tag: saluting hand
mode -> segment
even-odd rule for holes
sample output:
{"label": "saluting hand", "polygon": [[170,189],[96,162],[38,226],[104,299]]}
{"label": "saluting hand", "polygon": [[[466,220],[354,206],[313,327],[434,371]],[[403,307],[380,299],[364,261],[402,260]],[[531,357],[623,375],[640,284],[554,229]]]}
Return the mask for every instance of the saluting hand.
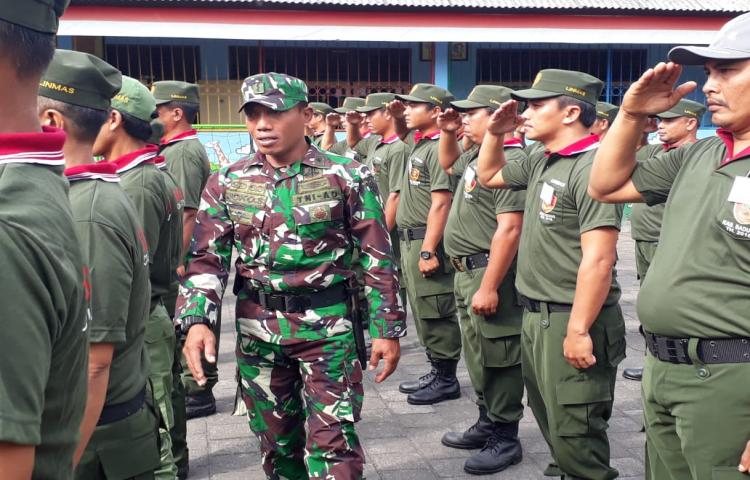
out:
{"label": "saluting hand", "polygon": [[579,333],[567,332],[566,336],[563,343],[563,353],[567,362],[577,369],[586,369],[596,364],[596,358],[593,354],[593,342],[588,332],[584,333]]}
{"label": "saluting hand", "polygon": [[438,126],[442,131],[451,132],[456,132],[461,128],[462,124],[462,119],[460,114],[455,110],[450,108],[445,111],[439,114],[437,121]]}
{"label": "saluting hand", "polygon": [[406,106],[402,101],[397,99],[390,102],[386,107],[388,111],[394,119],[400,119],[404,118]]}
{"label": "saluting hand", "polygon": [[334,127],[338,127],[341,123],[341,116],[337,113],[330,113],[326,115],[326,125],[329,126]]}
{"label": "saluting hand", "polygon": [[395,371],[400,358],[400,344],[398,338],[381,338],[372,340],[372,349],[371,356],[368,367],[368,371],[375,371],[382,357],[384,363],[383,369],[375,376],[375,382],[380,383],[391,375]]}
{"label": "saluting hand", "polygon": [[524,118],[518,114],[518,102],[514,100],[508,100],[501,105],[491,116],[487,124],[487,133],[496,136],[501,136],[506,133],[513,132],[525,122]]}
{"label": "saluting hand", "polygon": [[208,326],[200,324],[190,326],[185,342],[183,350],[189,368],[193,375],[194,380],[201,386],[205,386],[207,379],[202,368],[201,355],[204,352],[207,363],[216,364],[216,339],[213,333]]}
{"label": "saluting hand", "polygon": [[696,82],[690,81],[674,87],[682,72],[682,67],[672,62],[666,63],[662,62],[648,70],[634,83],[628,89],[623,99],[621,109],[624,113],[636,116],[654,115],[668,110],[675,106],[682,98],[697,87]]}
{"label": "saluting hand", "polygon": [[361,124],[363,120],[363,114],[360,113],[355,111],[350,111],[345,114],[345,118],[347,122],[348,123],[354,126],[357,126]]}

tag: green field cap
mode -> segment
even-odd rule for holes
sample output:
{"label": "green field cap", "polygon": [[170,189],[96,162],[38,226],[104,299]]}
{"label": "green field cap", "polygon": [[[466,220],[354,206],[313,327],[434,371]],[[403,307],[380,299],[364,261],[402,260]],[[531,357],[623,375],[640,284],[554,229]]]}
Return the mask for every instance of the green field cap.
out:
{"label": "green field cap", "polygon": [[43,33],[53,34],[57,32],[59,24],[59,18],[64,12],[71,0],[0,0],[0,19],[10,23]]}
{"label": "green field cap", "polygon": [[546,69],[539,72],[531,88],[514,92],[511,96],[519,101],[538,100],[560,96],[566,96],[580,100],[595,106],[604,86],[602,81],[588,74],[580,72],[554,69]]}
{"label": "green field cap", "polygon": [[151,92],[157,102],[157,106],[177,101],[199,105],[200,103],[199,89],[198,85],[180,81],[159,81],[152,84]]}
{"label": "green field cap", "polygon": [[313,110],[314,113],[323,115],[325,117],[330,113],[334,113],[334,109],[329,105],[325,103],[321,102],[311,102],[309,105]]}
{"label": "green field cap", "polygon": [[368,113],[377,110],[381,108],[385,108],[391,102],[396,99],[396,95],[392,93],[373,93],[367,96],[365,100],[365,104],[357,108],[356,110],[361,113]]}
{"label": "green field cap", "polygon": [[615,105],[605,102],[596,102],[596,108],[597,118],[602,119],[608,120],[611,124],[614,120],[619,111],[619,107]]}
{"label": "green field cap", "polygon": [[489,108],[494,110],[507,101],[511,99],[512,90],[506,87],[495,85],[477,85],[470,93],[466,100],[454,101],[450,103],[457,111],[465,111],[478,108]]}
{"label": "green field cap", "polygon": [[149,90],[139,81],[127,76],[122,76],[122,87],[119,93],[115,95],[111,102],[111,107],[117,110],[149,123],[152,121],[152,114],[156,108],[156,102]]}
{"label": "green field cap", "polygon": [[302,102],[308,102],[308,87],[301,79],[284,74],[269,72],[270,73],[257,74],[246,78],[241,89],[243,104],[238,111],[242,111],[248,103],[257,103],[275,111],[284,111],[289,110]]}
{"label": "green field cap", "polygon": [[408,95],[396,95],[396,98],[403,101],[419,103],[430,103],[442,108],[448,108],[450,103],[455,100],[455,98],[452,93],[447,90],[432,84],[423,83],[419,83],[414,85]]}
{"label": "green field cap", "polygon": [[122,75],[115,67],[95,56],[85,53],[67,50],[56,50],[52,61],[40,81],[38,94],[43,97],[77,106],[105,111],[109,110],[112,97],[122,88]]}
{"label": "green field cap", "polygon": [[365,102],[365,99],[358,97],[346,97],[341,105],[342,107],[334,109],[335,112],[341,114],[345,114],[351,111],[356,111],[358,107],[364,106]]}
{"label": "green field cap", "polygon": [[701,65],[710,60],[741,60],[750,58],[750,13],[746,13],[727,22],[719,31],[713,41],[708,47],[694,46],[678,46],[670,50],[668,56],[671,61],[686,65]]}
{"label": "green field cap", "polygon": [[685,99],[681,99],[674,107],[667,111],[656,115],[657,118],[662,119],[669,119],[681,117],[688,117],[700,120],[706,111],[706,107],[701,103]]}

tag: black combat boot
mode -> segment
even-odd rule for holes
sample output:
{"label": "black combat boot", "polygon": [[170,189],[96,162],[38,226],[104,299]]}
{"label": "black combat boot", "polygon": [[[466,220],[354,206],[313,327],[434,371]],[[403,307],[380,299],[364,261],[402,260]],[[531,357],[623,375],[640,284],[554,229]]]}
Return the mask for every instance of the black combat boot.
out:
{"label": "black combat boot", "polygon": [[441,440],[442,444],[448,447],[460,449],[477,449],[483,447],[494,429],[494,425],[487,415],[485,406],[479,406],[479,417],[475,423],[464,432],[448,432],[444,434]]}
{"label": "black combat boot", "polygon": [[627,379],[637,381],[641,381],[643,373],[643,368],[624,368],[622,376]]}
{"label": "black combat boot", "polygon": [[413,405],[431,405],[446,400],[460,398],[460,386],[456,376],[457,360],[440,360],[434,359],[433,364],[437,371],[436,375],[433,381],[415,392],[408,395],[407,402]]}
{"label": "black combat boot", "polygon": [[482,450],[467,460],[464,465],[464,470],[468,473],[478,475],[490,474],[502,471],[512,465],[519,464],[522,460],[522,449],[520,441],[518,438],[518,422],[508,423],[495,422],[493,430]]}
{"label": "black combat boot", "polygon": [[208,416],[216,413],[216,404],[214,396],[210,390],[206,390],[194,394],[186,395],[186,418],[189,419]]}
{"label": "black combat boot", "polygon": [[416,380],[405,381],[399,384],[399,392],[406,394],[410,394],[430,384],[435,378],[437,371],[434,363],[433,363],[429,352],[426,353],[431,366],[430,372],[421,376]]}

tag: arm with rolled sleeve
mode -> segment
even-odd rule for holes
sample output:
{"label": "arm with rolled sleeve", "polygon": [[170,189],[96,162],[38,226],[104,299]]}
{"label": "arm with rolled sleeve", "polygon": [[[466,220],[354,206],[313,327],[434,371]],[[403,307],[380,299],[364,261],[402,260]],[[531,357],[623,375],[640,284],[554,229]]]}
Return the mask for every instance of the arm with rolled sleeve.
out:
{"label": "arm with rolled sleeve", "polygon": [[398,295],[399,283],[393,259],[389,233],[386,229],[383,210],[375,180],[368,170],[363,168],[361,176],[357,173],[348,192],[347,205],[350,215],[352,239],[361,252],[359,260],[364,273],[365,294],[369,305],[370,323],[370,333],[372,338],[397,338],[406,335],[405,314]]}
{"label": "arm with rolled sleeve", "polygon": [[225,175],[226,169],[210,177],[202,196],[200,207],[198,211],[192,251],[188,255],[188,266],[180,286],[180,292],[177,304],[178,315],[180,319],[190,316],[206,318],[215,326],[217,319],[217,312],[221,307],[221,302],[227,282],[231,259],[234,227],[224,204],[224,190],[227,179]]}

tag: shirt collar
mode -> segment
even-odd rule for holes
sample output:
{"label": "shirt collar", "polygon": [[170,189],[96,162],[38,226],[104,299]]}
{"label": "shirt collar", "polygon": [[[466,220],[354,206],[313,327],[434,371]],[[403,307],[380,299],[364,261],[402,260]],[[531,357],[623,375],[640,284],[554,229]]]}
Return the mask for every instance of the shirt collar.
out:
{"label": "shirt collar", "polygon": [[383,144],[391,144],[399,140],[399,138],[398,134],[393,134],[393,135],[386,138],[382,138],[380,143]]}
{"label": "shirt collar", "polygon": [[750,156],[750,146],[742,151],[735,154],[734,149],[734,137],[730,131],[721,128],[716,131],[718,137],[723,141],[725,145],[727,150],[727,154],[720,164],[724,165],[738,159]]}
{"label": "shirt collar", "polygon": [[65,169],[64,174],[70,183],[71,182],[86,180],[99,180],[107,182],[116,183],[121,182],[117,174],[117,168],[114,164],[107,162],[99,162],[90,164],[76,166]]}
{"label": "shirt collar", "polygon": [[149,145],[144,148],[124,155],[112,162],[116,166],[118,174],[121,174],[142,164],[154,164],[159,150],[158,146],[154,145]]}
{"label": "shirt collar", "polygon": [[163,146],[168,145],[182,141],[187,140],[194,139],[198,139],[197,131],[193,129],[182,133],[177,135],[169,140],[161,139],[161,145]]}
{"label": "shirt collar", "polygon": [[555,155],[562,157],[570,157],[595,149],[599,146],[599,136],[591,134],[571,144],[557,152],[553,152],[545,151],[545,155],[548,157]]}
{"label": "shirt collar", "polygon": [[157,155],[154,159],[154,163],[157,168],[161,170],[167,170],[167,165],[166,158],[163,156]]}
{"label": "shirt collar", "polygon": [[508,140],[505,140],[503,144],[504,148],[523,148],[523,142],[519,139],[514,137]]}
{"label": "shirt collar", "polygon": [[415,138],[414,136],[415,143],[419,143],[420,141],[425,139],[430,140],[440,139],[441,130],[438,129],[430,133],[425,134],[420,131],[415,132]]}
{"label": "shirt collar", "polygon": [[0,164],[19,163],[36,164],[48,166],[64,166],[63,146],[67,137],[63,130],[46,126],[42,128],[42,133],[22,133],[0,134]]}

